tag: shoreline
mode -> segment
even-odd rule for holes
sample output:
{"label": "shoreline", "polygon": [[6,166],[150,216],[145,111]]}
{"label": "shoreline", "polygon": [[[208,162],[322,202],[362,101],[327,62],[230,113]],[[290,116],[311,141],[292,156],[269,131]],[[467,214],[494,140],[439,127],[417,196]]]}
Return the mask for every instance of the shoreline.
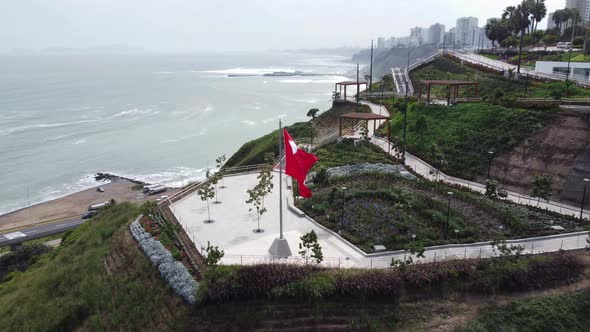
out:
{"label": "shoreline", "polygon": [[[0,232],[7,231],[13,229],[32,226],[71,217],[77,217],[87,212],[89,205],[106,201],[113,199],[117,202],[123,202],[140,203],[152,199],[156,199],[164,195],[171,195],[180,190],[179,188],[173,188],[167,187],[167,191],[156,195],[149,195],[133,188],[139,184],[147,184],[146,182],[119,176],[107,173],[97,173],[95,178],[98,178],[95,186],[60,197],[25,207],[0,215]],[[99,187],[103,188],[104,192],[96,191]]]}

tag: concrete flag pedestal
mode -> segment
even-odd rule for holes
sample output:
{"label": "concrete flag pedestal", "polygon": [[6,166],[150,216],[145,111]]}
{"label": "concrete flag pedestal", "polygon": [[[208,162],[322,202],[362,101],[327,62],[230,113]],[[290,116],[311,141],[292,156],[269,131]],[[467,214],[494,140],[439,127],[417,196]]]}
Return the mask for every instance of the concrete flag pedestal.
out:
{"label": "concrete flag pedestal", "polygon": [[274,257],[279,258],[286,258],[292,255],[287,239],[283,238],[276,238],[273,242],[269,250],[270,254]]}

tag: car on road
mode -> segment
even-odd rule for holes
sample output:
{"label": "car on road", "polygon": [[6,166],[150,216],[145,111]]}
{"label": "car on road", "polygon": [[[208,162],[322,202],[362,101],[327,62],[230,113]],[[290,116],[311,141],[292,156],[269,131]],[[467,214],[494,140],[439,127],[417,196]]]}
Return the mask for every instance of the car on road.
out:
{"label": "car on road", "polygon": [[86,212],[86,213],[82,215],[81,219],[86,220],[84,219],[89,219],[95,216],[98,212],[98,210],[91,210],[93,211]]}

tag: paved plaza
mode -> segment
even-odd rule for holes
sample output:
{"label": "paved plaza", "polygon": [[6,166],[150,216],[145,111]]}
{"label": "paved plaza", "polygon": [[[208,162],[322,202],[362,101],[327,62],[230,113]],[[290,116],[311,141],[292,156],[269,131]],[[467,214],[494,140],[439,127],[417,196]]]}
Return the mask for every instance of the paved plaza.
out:
{"label": "paved plaza", "polygon": [[[273,192],[265,198],[265,205],[269,211],[262,215],[260,227],[264,229],[264,233],[254,233],[253,230],[257,228],[257,216],[255,210],[249,211],[250,205],[245,203],[248,197],[246,190],[255,186],[257,182],[257,174],[250,174],[226,177],[224,179],[225,189],[218,189],[218,193],[221,204],[210,204],[212,218],[215,222],[211,224],[203,223],[208,217],[206,202],[201,201],[200,197],[195,193],[173,204],[171,209],[190,237],[194,241],[197,248],[206,247],[208,240],[213,246],[218,246],[225,251],[224,264],[233,264],[261,262],[271,258],[268,250],[273,242],[279,235],[279,173],[275,171],[273,180],[274,186]],[[312,230],[316,232],[325,257],[358,258],[363,257],[363,253],[316,224],[309,219],[289,209],[287,199],[293,196],[291,191],[287,189],[288,176],[283,176],[284,212],[284,236],[288,240],[293,256],[298,257],[298,245],[302,235]]]}

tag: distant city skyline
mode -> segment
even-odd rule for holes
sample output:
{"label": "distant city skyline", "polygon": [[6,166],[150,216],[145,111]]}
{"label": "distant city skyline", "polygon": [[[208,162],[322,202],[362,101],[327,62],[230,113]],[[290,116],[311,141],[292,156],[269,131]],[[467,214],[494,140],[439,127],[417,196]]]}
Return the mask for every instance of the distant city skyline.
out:
{"label": "distant city skyline", "polygon": [[[211,2],[179,0],[173,2],[150,0],[104,0],[100,1],[44,0],[21,0],[0,2],[0,53],[18,49],[37,50],[54,47],[75,48],[93,48],[105,45],[122,45],[131,49],[165,52],[226,51],[249,51],[274,49],[327,48],[347,46],[368,47],[372,38],[376,43],[379,36],[407,36],[412,27],[428,28],[435,23],[439,23],[448,29],[456,26],[458,17],[476,17],[482,26],[488,18],[499,17],[506,6],[519,4],[514,0],[499,0],[491,2],[460,0],[441,0],[401,1],[377,0],[366,3],[329,0],[293,0],[275,1],[267,0]],[[565,7],[565,0],[546,0],[548,13]],[[539,26],[546,26],[546,20]]]}

